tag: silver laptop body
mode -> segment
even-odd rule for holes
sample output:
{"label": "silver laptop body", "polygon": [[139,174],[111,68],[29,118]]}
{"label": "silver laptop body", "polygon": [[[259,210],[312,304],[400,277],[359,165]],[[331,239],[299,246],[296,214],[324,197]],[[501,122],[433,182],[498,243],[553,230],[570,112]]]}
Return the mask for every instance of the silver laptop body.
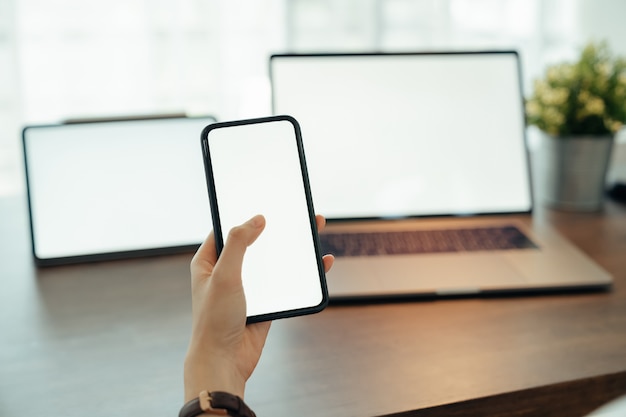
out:
{"label": "silver laptop body", "polygon": [[[315,209],[331,221],[321,238],[323,246],[338,257],[327,278],[330,295],[335,299],[365,297],[427,296],[581,289],[604,289],[610,287],[613,278],[552,230],[528,221],[533,205],[529,158],[525,140],[525,126],[519,57],[515,51],[478,52],[274,55],[270,60],[274,114],[292,114],[301,123]],[[494,231],[505,237],[483,237]],[[392,242],[383,247],[379,238]],[[472,243],[460,243],[468,236]]]}

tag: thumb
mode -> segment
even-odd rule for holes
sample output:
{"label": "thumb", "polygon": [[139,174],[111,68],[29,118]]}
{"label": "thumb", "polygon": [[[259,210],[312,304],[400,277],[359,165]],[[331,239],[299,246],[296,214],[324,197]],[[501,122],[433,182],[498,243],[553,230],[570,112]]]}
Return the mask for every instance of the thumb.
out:
{"label": "thumb", "polygon": [[257,215],[241,225],[232,228],[229,233],[215,268],[221,271],[219,274],[215,274],[214,278],[228,279],[233,276],[241,277],[243,258],[247,248],[256,240],[263,230],[265,226],[265,218],[261,215]]}

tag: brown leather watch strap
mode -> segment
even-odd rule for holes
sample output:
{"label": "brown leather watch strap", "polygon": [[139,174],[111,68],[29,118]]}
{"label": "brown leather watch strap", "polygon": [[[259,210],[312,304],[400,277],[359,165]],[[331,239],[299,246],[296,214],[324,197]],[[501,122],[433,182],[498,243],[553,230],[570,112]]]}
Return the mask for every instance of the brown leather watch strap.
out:
{"label": "brown leather watch strap", "polygon": [[180,411],[179,417],[194,417],[207,412],[235,417],[256,417],[255,413],[245,404],[241,398],[232,394],[226,392],[216,391],[210,393],[204,391],[199,394],[199,397],[187,402]]}
{"label": "brown leather watch strap", "polygon": [[219,409],[225,409],[230,416],[237,417],[256,417],[255,413],[249,408],[239,396],[236,396],[229,393],[218,391],[214,391],[209,394],[211,399],[211,407]]}
{"label": "brown leather watch strap", "polygon": [[194,417],[200,415],[204,412],[200,406],[200,402],[199,398],[194,398],[196,399],[191,400],[184,405],[181,409],[179,413],[179,417]]}

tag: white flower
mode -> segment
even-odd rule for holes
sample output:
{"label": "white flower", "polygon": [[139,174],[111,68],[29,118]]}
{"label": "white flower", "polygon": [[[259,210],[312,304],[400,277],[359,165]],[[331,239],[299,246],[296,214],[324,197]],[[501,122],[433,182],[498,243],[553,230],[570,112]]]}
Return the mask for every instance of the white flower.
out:
{"label": "white flower", "polygon": [[544,118],[546,125],[550,126],[557,127],[564,123],[565,119],[564,115],[559,112],[556,108],[552,107],[546,107],[544,110]]}
{"label": "white flower", "polygon": [[529,116],[532,117],[536,117],[540,116],[541,112],[541,107],[535,100],[531,100],[526,103],[526,110]]}

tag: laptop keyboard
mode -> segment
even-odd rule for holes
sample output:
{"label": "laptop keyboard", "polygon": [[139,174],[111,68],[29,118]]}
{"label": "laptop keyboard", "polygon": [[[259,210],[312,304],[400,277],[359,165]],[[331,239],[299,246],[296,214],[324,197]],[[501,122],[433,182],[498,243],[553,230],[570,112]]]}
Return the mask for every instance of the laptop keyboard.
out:
{"label": "laptop keyboard", "polygon": [[453,252],[522,249],[537,249],[536,245],[515,226],[503,226],[499,227],[480,227],[459,229],[423,230],[390,232],[338,233],[320,233],[320,240],[323,253],[330,253],[336,256],[366,256]]}

